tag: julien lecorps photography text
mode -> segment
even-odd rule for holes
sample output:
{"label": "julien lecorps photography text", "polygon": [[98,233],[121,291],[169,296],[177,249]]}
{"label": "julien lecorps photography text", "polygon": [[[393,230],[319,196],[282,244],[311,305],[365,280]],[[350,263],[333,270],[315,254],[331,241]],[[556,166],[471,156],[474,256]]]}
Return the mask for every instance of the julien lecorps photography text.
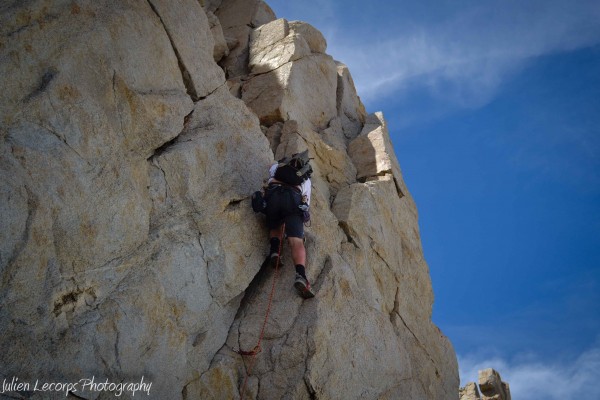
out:
{"label": "julien lecorps photography text", "polygon": [[115,382],[108,379],[101,379],[94,376],[71,381],[57,381],[37,379],[29,380],[19,379],[21,378],[14,376],[10,378],[4,378],[0,390],[0,394],[8,393],[29,392],[63,393],[65,397],[71,394],[82,394],[96,392],[107,392],[112,394],[117,397],[127,394],[133,397],[137,394],[141,397],[149,396],[153,382],[146,380],[143,375],[138,381],[121,381]]}

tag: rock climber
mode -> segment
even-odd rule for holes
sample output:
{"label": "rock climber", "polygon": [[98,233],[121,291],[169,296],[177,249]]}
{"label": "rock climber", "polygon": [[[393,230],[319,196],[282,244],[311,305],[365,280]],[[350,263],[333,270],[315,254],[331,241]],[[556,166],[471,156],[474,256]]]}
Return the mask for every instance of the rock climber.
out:
{"label": "rock climber", "polygon": [[305,298],[313,298],[314,294],[306,275],[306,252],[304,244],[304,224],[310,220],[309,208],[310,204],[311,188],[310,175],[312,171],[308,157],[308,150],[302,153],[293,154],[291,157],[287,157],[272,165],[269,170],[269,177],[264,193],[264,211],[269,232],[270,247],[266,262],[274,268],[279,261],[280,240],[284,226],[296,272],[294,286],[299,295]]}

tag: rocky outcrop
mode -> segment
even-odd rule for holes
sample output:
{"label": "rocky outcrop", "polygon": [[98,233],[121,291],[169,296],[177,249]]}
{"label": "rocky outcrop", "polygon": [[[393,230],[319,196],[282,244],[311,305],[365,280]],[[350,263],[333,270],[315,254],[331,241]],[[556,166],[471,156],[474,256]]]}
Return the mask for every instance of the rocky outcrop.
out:
{"label": "rocky outcrop", "polygon": [[[311,34],[315,29],[305,24],[297,23],[294,31],[285,19],[278,19],[256,29],[251,33],[249,49],[249,61],[252,74],[242,87],[242,99],[258,116],[262,124],[267,125],[286,120],[294,120],[316,129],[324,129],[338,114],[336,101],[337,81],[337,68],[333,59],[326,54],[313,52],[307,41],[315,41]],[[303,32],[307,32],[306,39]],[[304,25],[308,26],[301,30]]]}
{"label": "rocky outcrop", "polygon": [[249,71],[248,64],[250,35],[253,29],[258,27],[275,19],[275,15],[268,5],[261,0],[221,0],[214,11],[221,24],[224,35],[230,51],[227,57],[221,60],[220,64],[224,69],[227,79],[231,79],[242,76],[247,75]]}
{"label": "rocky outcrop", "polygon": [[507,383],[503,382],[498,372],[490,368],[480,371],[479,372],[479,385],[482,395],[482,400],[511,400],[509,385]]}
{"label": "rocky outcrop", "polygon": [[149,4],[163,26],[177,59],[188,93],[194,102],[214,91],[222,82],[224,77],[223,72],[207,54],[214,54],[214,42],[213,35],[209,28],[209,21],[198,2],[191,0],[186,0],[175,6],[168,0],[147,0]]}
{"label": "rocky outcrop", "polygon": [[346,65],[336,61],[338,75],[337,92],[337,102],[338,116],[342,125],[342,128],[346,139],[351,139],[359,134],[362,128],[365,123],[366,113],[364,106],[357,95],[353,80]]}
{"label": "rocky outcrop", "polygon": [[[479,391],[477,384],[472,381],[460,389],[460,400],[511,400],[510,388],[508,383],[502,381],[499,373],[492,368],[478,371]],[[482,392],[480,397],[479,390]]]}
{"label": "rocky outcrop", "polygon": [[459,400],[481,400],[481,399],[477,385],[473,382],[471,382],[459,389]]}
{"label": "rocky outcrop", "polygon": [[[35,1],[8,4],[0,9],[0,122],[0,333],[2,377],[18,376],[21,381],[75,381],[93,376],[115,382],[142,377],[152,382],[150,399],[238,398],[248,372],[245,398],[339,399],[350,398],[455,399],[458,388],[457,360],[449,340],[430,322],[433,293],[419,238],[416,206],[404,183],[382,113],[367,116],[347,68],[327,55],[324,37],[310,24],[277,19],[263,1],[222,0],[140,1]],[[267,238],[263,220],[249,209],[250,195],[260,186],[273,159],[307,149],[313,159],[312,226],[306,230],[307,269],[318,297],[304,301],[292,291],[293,269],[286,266],[274,282],[272,270],[261,269]],[[257,342],[273,282],[276,290],[260,354],[254,360],[233,351],[252,348]],[[86,399],[103,398],[101,393],[74,393]],[[283,255],[284,266],[292,265],[287,247]]]}
{"label": "rocky outcrop", "polygon": [[399,196],[402,197],[407,190],[402,180],[399,164],[395,156],[385,121],[382,113],[377,113],[368,117],[361,135],[350,142],[348,150],[349,154],[357,168],[357,180],[364,181],[376,180],[388,177],[393,180]]}
{"label": "rocky outcrop", "polygon": [[210,11],[206,11],[206,13],[210,28],[214,43],[213,55],[214,61],[218,62],[225,56],[229,55],[229,50],[228,45],[223,33],[222,27],[218,18]]}

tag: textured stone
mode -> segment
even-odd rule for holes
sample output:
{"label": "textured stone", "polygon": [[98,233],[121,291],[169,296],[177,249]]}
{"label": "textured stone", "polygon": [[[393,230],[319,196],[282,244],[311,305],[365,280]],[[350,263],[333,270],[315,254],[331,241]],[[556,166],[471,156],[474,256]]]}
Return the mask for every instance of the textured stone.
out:
{"label": "textured stone", "polygon": [[[198,379],[191,382],[184,388],[183,395],[183,400],[206,399],[239,399],[239,382],[244,379],[237,371],[230,368],[231,359],[231,355],[222,355],[218,354],[210,369]],[[256,380],[252,379],[246,386],[250,390],[246,390],[245,398],[256,398]]]}
{"label": "textured stone", "polygon": [[468,383],[465,387],[460,388],[459,394],[460,396],[460,400],[511,400],[510,388],[508,383],[502,381],[499,373],[493,369],[478,370],[479,389],[481,390],[481,395],[480,395],[477,384],[473,382]]}
{"label": "textured stone", "polygon": [[476,383],[472,382],[470,382],[462,388],[460,388],[459,393],[459,400],[481,400],[481,398]]}
{"label": "textured stone", "polygon": [[[8,14],[2,14],[2,63],[3,106],[0,116],[3,122],[0,158],[2,187],[2,245],[0,252],[1,347],[13,349],[0,362],[1,371],[27,379],[75,379],[94,374],[119,381],[126,376],[153,376],[153,398],[174,398],[180,395],[183,384],[208,367],[213,354],[222,346],[244,290],[263,259],[251,243],[223,251],[238,238],[264,234],[258,225],[237,223],[255,218],[247,207],[240,206],[262,180],[261,172],[272,160],[256,117],[240,101],[228,96],[225,87],[194,105],[186,90],[175,51],[161,22],[147,2],[110,2],[91,2],[75,9],[70,2],[56,2],[47,10],[43,2],[31,2],[22,12],[47,23],[29,28]],[[206,181],[222,195],[189,197],[191,189]],[[218,176],[231,170],[245,170],[233,180]],[[30,45],[36,55],[10,58]],[[201,82],[212,82],[212,73],[207,71]],[[214,156],[214,168],[201,167]],[[184,135],[188,143],[182,148],[178,140]],[[225,282],[233,276],[239,284]]]}
{"label": "textured stone", "polygon": [[222,0],[200,0],[200,3],[204,9],[206,13],[210,12],[214,13],[220,6],[222,2]]}
{"label": "textured stone", "polygon": [[256,3],[256,8],[252,16],[252,19],[250,23],[252,27],[258,27],[276,19],[276,15],[275,14],[268,4],[261,0]]}
{"label": "textured stone", "polygon": [[282,131],[284,123],[278,122],[268,127],[264,127],[263,132],[269,141],[272,150],[274,155],[277,160],[277,149],[281,141]]}
{"label": "textured stone", "polygon": [[220,5],[215,13],[219,18],[224,30],[245,25],[255,28],[259,26],[275,19],[275,16],[269,6],[261,0],[222,0]]}
{"label": "textured stone", "polygon": [[148,0],[164,27],[182,68],[182,72],[188,93],[195,100],[206,96],[222,84],[225,80],[223,72],[213,61],[214,43],[213,35],[210,31],[208,20],[198,1],[194,0],[178,0],[177,5],[173,6],[173,0]]}
{"label": "textured stone", "polygon": [[343,128],[341,124],[341,119],[338,117],[332,119],[329,123],[328,127],[320,131],[321,137],[327,144],[340,150],[347,151],[347,141],[345,137],[343,132]]}
{"label": "textured stone", "polygon": [[253,77],[243,84],[242,91],[242,98],[251,109],[259,116],[261,124],[270,125],[278,121],[295,120],[315,128],[326,127],[330,120],[336,117],[337,113],[335,101],[335,95],[337,84],[337,75],[335,65],[332,58],[328,55],[316,54],[311,54],[293,62],[287,63],[273,71]]}
{"label": "textured stone", "polygon": [[319,31],[311,25],[305,22],[301,21],[289,21],[289,28],[291,32],[301,37],[305,40],[308,45],[311,52],[318,53],[325,53],[327,46],[326,40],[320,31]]}
{"label": "textured stone", "polygon": [[355,86],[348,67],[344,64],[336,61],[338,77],[337,92],[337,105],[338,115],[342,124],[342,128],[345,138],[352,139],[358,135],[361,131],[365,122],[366,116],[365,108],[357,94]]}
{"label": "textured stone", "polygon": [[214,60],[218,62],[220,59],[229,54],[229,48],[221,27],[219,19],[210,11],[206,13],[208,20],[209,24],[212,35],[213,36],[214,44],[213,56]]}
{"label": "textured stone", "polygon": [[326,143],[320,135],[309,128],[301,125],[297,121],[291,120],[285,122],[281,131],[278,144],[275,153],[275,158],[279,159],[308,149],[310,154],[313,159],[312,166],[315,173],[316,179],[313,179],[313,185],[318,185],[322,194],[327,198],[334,196],[340,188],[355,182],[356,170],[350,158],[345,150],[334,147]]}
{"label": "textured stone", "polygon": [[249,40],[252,29],[276,19],[275,15],[267,4],[260,0],[223,0],[219,7],[215,12],[221,23],[222,29],[229,46],[230,54],[221,60],[220,64],[225,71],[227,79],[249,74],[248,62],[249,52]]}
{"label": "textured stone", "polygon": [[387,175],[391,175],[396,185],[397,191],[400,198],[407,191],[401,177],[400,168],[392,145],[384,118],[382,113],[374,113],[368,117],[360,135],[350,142],[348,149],[350,156],[356,167],[358,180],[376,180]]}
{"label": "textured stone", "polygon": [[258,74],[270,71],[280,67],[286,63],[292,61],[299,59],[312,53],[324,53],[326,48],[326,43],[321,33],[309,24],[297,21],[288,22],[286,19],[281,18],[265,24],[253,30],[250,38],[249,57],[249,64],[251,69],[251,73]]}
{"label": "textured stone", "polygon": [[[259,116],[262,124],[269,125],[289,119],[293,119],[310,124],[316,128],[325,128],[331,119],[337,115],[337,105],[334,113],[332,92],[337,90],[338,82],[333,79],[334,65],[330,56],[311,52],[312,48],[323,51],[326,46],[321,34],[312,26],[298,22],[294,22],[294,30],[290,29],[288,21],[282,18],[267,23],[253,30],[250,36],[248,55],[249,72],[245,66],[228,75],[229,77],[251,73],[258,76],[251,77],[242,87],[242,98]],[[227,71],[231,66],[224,65]]]}
{"label": "textured stone", "polygon": [[499,373],[493,369],[489,368],[484,370],[480,370],[478,379],[482,396],[482,400],[511,400],[510,389],[508,384],[502,381]]}
{"label": "textured stone", "polygon": [[261,26],[252,31],[250,38],[249,63],[251,73],[258,74],[274,70],[288,62],[296,60],[311,53],[309,46],[301,36],[297,35],[289,35],[289,29],[288,22],[284,19],[278,19]]}
{"label": "textured stone", "polygon": [[[259,339],[272,286],[275,290],[259,353],[246,384],[245,398],[262,399],[282,398],[455,399],[458,392],[458,373],[453,346],[431,321],[433,293],[420,242],[416,205],[405,187],[382,114],[367,117],[361,134],[349,144],[348,113],[360,124],[360,104],[347,73],[318,50],[324,47],[313,28],[297,23],[274,45],[301,36],[311,53],[249,80],[241,74],[225,82],[213,57],[213,34],[199,2],[69,1],[13,3],[0,11],[0,221],[0,348],[11,349],[0,357],[1,373],[25,380],[69,381],[89,376],[114,382],[144,376],[153,382],[150,399],[238,398],[250,361],[233,350],[253,348]],[[288,245],[283,246],[283,270],[260,269],[268,241],[263,216],[251,212],[250,195],[260,187],[274,158],[307,149],[313,159],[311,226],[306,228],[307,273],[318,296],[305,302],[293,290],[294,271]],[[274,17],[262,1],[204,1],[205,10],[218,16],[228,44],[239,51],[220,62],[248,72],[248,58],[240,57],[252,29]],[[243,84],[243,101],[231,96]],[[238,29],[240,38],[227,36]]]}

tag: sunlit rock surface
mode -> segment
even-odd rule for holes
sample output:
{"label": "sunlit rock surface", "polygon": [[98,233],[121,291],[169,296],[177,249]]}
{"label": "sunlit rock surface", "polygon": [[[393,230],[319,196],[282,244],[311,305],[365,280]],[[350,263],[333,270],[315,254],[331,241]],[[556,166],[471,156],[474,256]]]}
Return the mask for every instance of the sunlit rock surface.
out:
{"label": "sunlit rock surface", "polygon": [[[431,322],[433,295],[420,241],[416,207],[404,182],[382,113],[366,114],[347,67],[328,56],[324,37],[308,23],[278,19],[264,2],[236,0],[58,1],[7,2],[0,7],[0,136],[0,338],[2,378],[16,376],[22,380],[73,381],[92,376],[116,382],[144,378],[152,383],[150,399],[237,399],[248,371],[245,399],[457,399],[459,381],[455,354],[448,339]],[[254,362],[233,350],[254,348],[259,338],[275,271],[260,268],[268,245],[264,219],[250,210],[250,195],[261,186],[274,159],[307,149],[313,159],[312,225],[306,229],[307,269],[317,297],[304,301],[293,292],[293,264],[286,248],[261,349]],[[78,393],[81,398],[97,399],[107,394]]]}

